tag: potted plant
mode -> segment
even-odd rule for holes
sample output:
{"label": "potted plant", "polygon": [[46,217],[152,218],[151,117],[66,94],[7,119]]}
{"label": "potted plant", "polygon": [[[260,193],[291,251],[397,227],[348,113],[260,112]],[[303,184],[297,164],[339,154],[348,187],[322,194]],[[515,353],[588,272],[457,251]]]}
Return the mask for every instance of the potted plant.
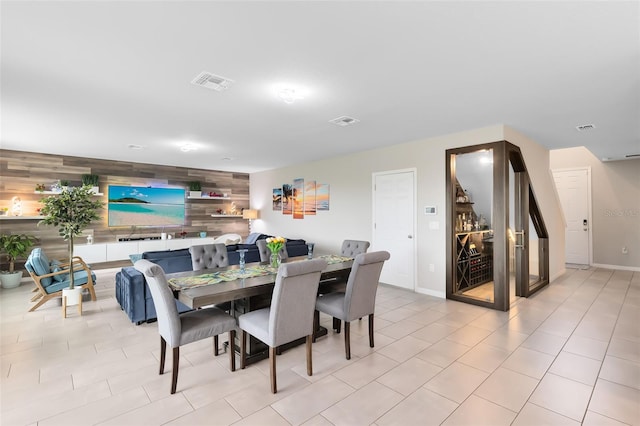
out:
{"label": "potted plant", "polygon": [[69,181],[67,180],[60,180],[59,186],[60,185],[62,191],[64,191],[68,190],[69,186]]}
{"label": "potted plant", "polygon": [[45,191],[45,185],[41,183],[37,184],[36,183],[35,190],[36,192],[40,192],[41,193]]}
{"label": "potted plant", "polygon": [[189,197],[196,198],[201,198],[202,194],[201,189],[201,183],[198,181],[193,181],[188,183],[189,189]]}
{"label": "potted plant", "polygon": [[9,261],[9,271],[2,271],[0,274],[0,279],[3,288],[14,288],[19,286],[22,276],[22,271],[15,271],[15,259],[25,256],[36,240],[34,236],[23,234],[3,234],[0,238],[0,251],[6,253]]}
{"label": "potted plant", "polygon": [[[69,268],[70,285],[67,292],[70,293],[74,290],[74,274],[73,267],[74,245],[74,238],[81,235],[83,231],[92,221],[101,219],[97,212],[104,204],[98,200],[94,200],[92,190],[87,186],[73,188],[63,191],[58,195],[46,197],[39,201],[44,204],[40,212],[45,217],[37,224],[52,225],[57,227],[60,236],[67,241],[68,246]],[[73,304],[74,297],[70,294],[66,295],[63,289],[63,296],[67,296],[68,304]],[[79,293],[74,296],[80,298]]]}
{"label": "potted plant", "polygon": [[82,183],[83,185],[91,187],[91,189],[92,193],[97,194],[99,193],[99,176],[94,174],[83,174],[81,178],[82,179]]}

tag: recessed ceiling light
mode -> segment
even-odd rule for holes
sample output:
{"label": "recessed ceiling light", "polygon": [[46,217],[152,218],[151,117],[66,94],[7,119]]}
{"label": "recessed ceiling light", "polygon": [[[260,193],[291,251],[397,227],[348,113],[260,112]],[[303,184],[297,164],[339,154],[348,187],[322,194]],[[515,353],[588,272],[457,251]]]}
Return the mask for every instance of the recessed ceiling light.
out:
{"label": "recessed ceiling light", "polygon": [[331,123],[344,127],[353,124],[357,123],[361,120],[351,117],[347,116],[342,116],[337,118],[336,118],[329,121]]}
{"label": "recessed ceiling light", "polygon": [[290,88],[283,88],[278,91],[278,97],[283,101],[288,104],[292,104],[293,103],[297,100],[304,99],[304,97],[294,89]]}
{"label": "recessed ceiling light", "polygon": [[128,147],[130,149],[137,150],[141,150],[145,148],[144,146],[135,144],[129,144]]}
{"label": "recessed ceiling light", "polygon": [[181,143],[180,150],[183,152],[188,152],[193,151],[198,149],[197,145],[192,143],[183,143],[182,145]]}
{"label": "recessed ceiling light", "polygon": [[225,157],[221,159],[224,161],[230,161],[234,159],[229,157]]}

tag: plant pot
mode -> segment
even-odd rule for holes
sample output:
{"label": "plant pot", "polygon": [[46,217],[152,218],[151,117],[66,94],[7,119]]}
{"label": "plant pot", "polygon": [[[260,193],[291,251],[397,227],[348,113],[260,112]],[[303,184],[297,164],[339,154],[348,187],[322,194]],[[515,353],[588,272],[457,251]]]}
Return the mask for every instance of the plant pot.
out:
{"label": "plant pot", "polygon": [[72,289],[66,288],[62,290],[62,295],[64,299],[66,296],[66,306],[73,306],[77,305],[81,303],[83,289],[80,287],[75,287]]}
{"label": "plant pot", "polygon": [[194,198],[201,198],[202,196],[202,191],[189,191],[189,197]]}
{"label": "plant pot", "polygon": [[99,188],[98,186],[95,186],[91,187],[90,191],[94,194],[98,194],[99,192]]}
{"label": "plant pot", "polygon": [[3,288],[7,289],[19,287],[22,277],[22,271],[17,271],[12,273],[4,272],[0,273],[0,280]]}

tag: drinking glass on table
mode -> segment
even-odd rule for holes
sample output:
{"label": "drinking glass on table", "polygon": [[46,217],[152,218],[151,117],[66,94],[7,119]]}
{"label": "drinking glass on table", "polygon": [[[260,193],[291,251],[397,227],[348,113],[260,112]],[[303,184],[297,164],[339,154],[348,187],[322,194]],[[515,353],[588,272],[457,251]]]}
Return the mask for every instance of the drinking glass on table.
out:
{"label": "drinking glass on table", "polygon": [[238,249],[239,257],[239,264],[241,274],[246,272],[245,267],[245,253],[249,250],[245,249],[240,249],[239,251]]}
{"label": "drinking glass on table", "polygon": [[313,251],[315,243],[311,242],[310,242],[308,244],[307,242],[308,252],[307,256],[309,260],[313,258]]}

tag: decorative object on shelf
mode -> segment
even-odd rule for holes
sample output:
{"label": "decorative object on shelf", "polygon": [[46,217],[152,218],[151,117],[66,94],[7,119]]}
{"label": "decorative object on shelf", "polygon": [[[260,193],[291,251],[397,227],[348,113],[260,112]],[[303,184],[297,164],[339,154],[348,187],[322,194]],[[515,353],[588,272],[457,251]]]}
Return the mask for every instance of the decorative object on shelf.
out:
{"label": "decorative object on shelf", "polygon": [[89,186],[91,189],[92,193],[97,194],[99,193],[99,176],[94,174],[83,174],[81,178],[82,180],[82,184],[85,186]]}
{"label": "decorative object on shelf", "polygon": [[15,195],[12,199],[12,203],[11,214],[14,216],[22,216],[22,202],[20,197],[16,196]]}
{"label": "decorative object on shelf", "polygon": [[0,279],[3,288],[14,288],[19,286],[22,275],[22,271],[15,271],[15,260],[25,256],[29,250],[37,240],[34,236],[23,234],[3,234],[0,238],[0,251],[6,254],[9,262],[9,271],[1,271],[0,275]]}
{"label": "decorative object on shelf", "polygon": [[202,196],[201,187],[201,183],[198,181],[192,181],[188,183],[189,189],[189,196],[193,198],[201,198]]}
{"label": "decorative object on shelf", "polygon": [[60,180],[57,181],[51,185],[51,191],[55,193],[58,193],[62,192],[62,186]]}
{"label": "decorative object on shelf", "polygon": [[45,190],[45,185],[43,184],[36,184],[35,189],[36,192],[44,192]]}
{"label": "decorative object on shelf", "polygon": [[206,238],[207,236],[207,232],[205,231],[200,231],[199,234],[200,238]]}
{"label": "decorative object on shelf", "polygon": [[224,214],[223,210],[221,208],[217,208],[219,209],[216,209],[216,213],[220,215]]}
{"label": "decorative object on shelf", "polygon": [[185,239],[187,235],[187,233],[184,229],[180,232],[179,236],[180,235],[182,239]]}
{"label": "decorative object on shelf", "polygon": [[251,234],[252,230],[252,220],[257,219],[259,216],[259,211],[254,209],[243,209],[242,211],[242,215],[243,219],[248,219],[249,221],[249,231]]}
{"label": "decorative object on shelf", "polygon": [[279,254],[280,251],[286,242],[285,238],[278,236],[274,237],[266,238],[266,243],[271,253],[270,258],[270,263],[271,267],[278,268],[281,260]]}
{"label": "decorative object on shelf", "polygon": [[0,209],[0,216],[2,216],[7,215],[8,211],[8,207],[3,207],[1,208]]}
{"label": "decorative object on shelf", "polygon": [[231,215],[237,215],[237,208],[235,202],[232,202],[230,206],[229,213]]}
{"label": "decorative object on shelf", "polygon": [[94,235],[89,235],[85,238],[87,238],[87,244],[89,245],[93,244],[94,241],[93,236]]}
{"label": "decorative object on shelf", "polygon": [[37,224],[52,225],[58,227],[58,232],[68,244],[70,288],[74,289],[74,273],[73,269],[74,261],[74,237],[80,236],[85,228],[93,221],[102,219],[96,212],[103,207],[103,202],[93,199],[93,194],[89,187],[81,186],[64,191],[59,195],[46,197],[39,201],[44,204],[40,213],[46,217]]}
{"label": "decorative object on shelf", "polygon": [[67,180],[60,180],[59,183],[60,186],[62,191],[65,191],[69,189],[69,181]]}

